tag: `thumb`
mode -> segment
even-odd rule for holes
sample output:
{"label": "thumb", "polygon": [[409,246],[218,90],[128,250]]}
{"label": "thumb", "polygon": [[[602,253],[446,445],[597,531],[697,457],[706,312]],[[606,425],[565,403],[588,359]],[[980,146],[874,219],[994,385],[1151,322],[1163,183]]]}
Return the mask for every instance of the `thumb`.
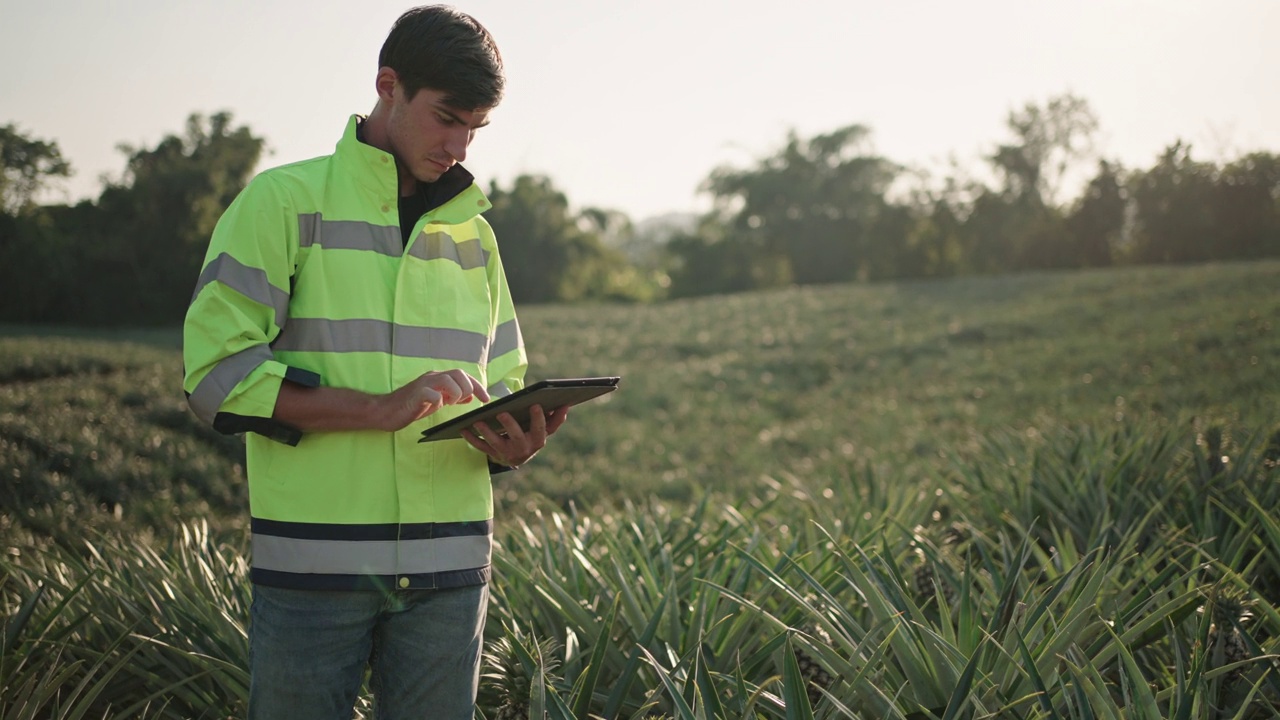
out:
{"label": "thumb", "polygon": [[444,397],[442,393],[428,386],[421,386],[417,394],[416,403],[420,408],[425,409],[430,408],[433,410],[443,405]]}

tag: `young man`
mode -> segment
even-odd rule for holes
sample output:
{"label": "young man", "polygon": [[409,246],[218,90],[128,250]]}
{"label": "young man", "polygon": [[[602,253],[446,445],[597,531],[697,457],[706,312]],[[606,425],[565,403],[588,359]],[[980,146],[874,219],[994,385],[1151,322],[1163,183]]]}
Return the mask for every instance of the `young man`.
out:
{"label": "young man", "polygon": [[566,419],[566,409],[535,413],[529,432],[504,415],[501,428],[478,425],[464,440],[417,443],[420,430],[522,387],[527,360],[493,232],[480,215],[490,204],[459,161],[503,93],[502,61],[491,35],[475,19],[445,6],[408,10],[396,23],[382,48],[376,80],[377,102],[368,118],[351,117],[333,155],[269,170],[255,177],[224,214],[215,230],[184,328],[185,389],[195,413],[221,432],[246,434],[253,539],[250,716],[256,718],[350,718],[367,666],[379,718],[472,718],[478,679],[492,533],[491,468],[516,467],[531,458]]}

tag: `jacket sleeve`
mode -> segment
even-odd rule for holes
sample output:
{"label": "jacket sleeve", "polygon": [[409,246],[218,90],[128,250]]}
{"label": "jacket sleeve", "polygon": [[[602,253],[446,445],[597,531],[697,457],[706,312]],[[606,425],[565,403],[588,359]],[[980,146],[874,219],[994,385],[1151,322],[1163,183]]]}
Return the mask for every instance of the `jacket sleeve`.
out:
{"label": "jacket sleeve", "polygon": [[483,244],[489,249],[486,268],[491,300],[491,327],[488,350],[485,361],[488,390],[493,397],[502,397],[523,388],[528,361],[519,324],[492,229],[481,216],[478,221]]}
{"label": "jacket sleeve", "polygon": [[299,443],[300,430],[271,419],[281,384],[285,379],[307,386],[318,386],[321,378],[314,372],[285,365],[274,358],[270,345],[287,321],[291,284],[297,258],[298,236],[297,220],[285,191],[268,176],[259,175],[243,190],[217,223],[183,326],[184,389],[190,406],[199,418],[224,434],[252,432],[292,445]]}
{"label": "jacket sleeve", "polygon": [[[486,269],[492,304],[491,313],[489,347],[485,360],[485,374],[488,384],[487,390],[493,398],[503,397],[524,388],[528,361],[518,321],[493,231],[482,216],[477,221],[481,235],[482,245],[488,249]],[[489,461],[490,474],[496,474],[512,470],[512,468]]]}

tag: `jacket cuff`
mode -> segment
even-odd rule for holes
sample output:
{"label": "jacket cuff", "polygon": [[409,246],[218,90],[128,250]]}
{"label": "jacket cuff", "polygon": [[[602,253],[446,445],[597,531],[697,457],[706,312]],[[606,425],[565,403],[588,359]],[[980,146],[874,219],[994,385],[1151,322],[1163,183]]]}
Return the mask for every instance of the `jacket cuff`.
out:
{"label": "jacket cuff", "polygon": [[494,475],[517,470],[517,467],[506,466],[495,463],[491,458],[488,462],[489,471],[491,475]]}
{"label": "jacket cuff", "polygon": [[[214,430],[224,434],[236,434],[251,432],[290,446],[297,446],[304,434],[300,429],[269,417],[243,415],[227,412],[217,412],[212,423]],[[321,380],[319,373],[287,365],[283,379],[301,386],[310,388],[320,386]]]}
{"label": "jacket cuff", "polygon": [[270,418],[237,415],[232,413],[219,412],[215,417],[212,427],[217,431],[224,434],[238,434],[248,432],[253,432],[267,438],[291,446],[296,446],[300,441],[303,435],[302,431],[292,426]]}

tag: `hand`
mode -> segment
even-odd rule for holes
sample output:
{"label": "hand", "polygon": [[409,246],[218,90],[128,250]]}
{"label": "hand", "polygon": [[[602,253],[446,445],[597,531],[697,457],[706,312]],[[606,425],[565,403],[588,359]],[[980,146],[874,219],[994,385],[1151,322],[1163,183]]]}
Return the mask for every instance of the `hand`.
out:
{"label": "hand", "polygon": [[380,397],[378,421],[378,428],[389,431],[396,431],[435,412],[446,405],[469,403],[473,398],[486,402],[490,400],[488,392],[476,379],[459,369],[440,372],[428,372],[391,393]]}
{"label": "hand", "polygon": [[461,435],[470,444],[487,455],[497,464],[510,467],[518,467],[533,457],[546,443],[547,438],[559,429],[567,417],[569,406],[564,406],[547,415],[538,404],[530,408],[530,428],[526,433],[508,412],[497,416],[503,430],[497,431],[484,422],[478,422],[469,429],[462,430]]}

